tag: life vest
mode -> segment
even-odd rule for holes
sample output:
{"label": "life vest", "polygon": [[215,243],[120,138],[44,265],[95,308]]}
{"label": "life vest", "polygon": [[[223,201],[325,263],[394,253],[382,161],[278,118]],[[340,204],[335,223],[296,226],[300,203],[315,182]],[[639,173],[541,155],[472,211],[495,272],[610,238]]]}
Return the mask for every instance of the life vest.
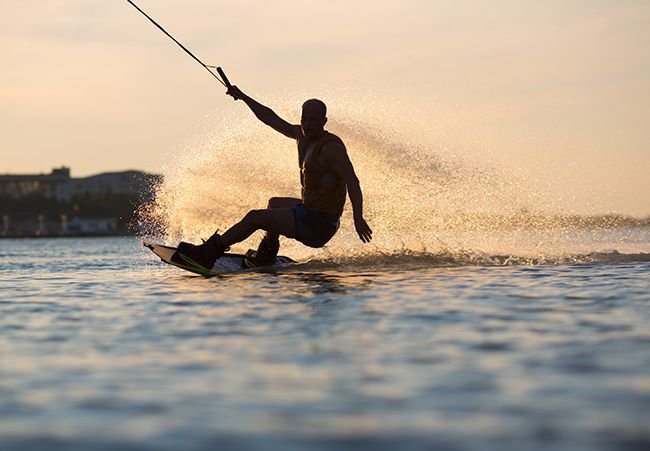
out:
{"label": "life vest", "polygon": [[309,209],[341,216],[346,200],[346,183],[331,168],[321,162],[321,152],[326,143],[335,142],[340,144],[345,152],[345,146],[341,139],[334,134],[324,131],[324,135],[316,141],[309,143],[303,138],[298,140],[298,146],[299,164],[301,177],[302,195],[303,204]]}

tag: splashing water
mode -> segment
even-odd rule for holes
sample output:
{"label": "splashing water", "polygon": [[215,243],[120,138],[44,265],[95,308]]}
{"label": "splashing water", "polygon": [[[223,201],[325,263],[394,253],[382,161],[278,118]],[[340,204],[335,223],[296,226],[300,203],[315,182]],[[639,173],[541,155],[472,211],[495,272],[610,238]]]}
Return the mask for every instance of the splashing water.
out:
{"label": "splashing water", "polygon": [[[363,245],[355,234],[349,200],[343,216],[341,229],[324,250],[314,250],[288,239],[282,241],[282,252],[299,259],[316,258],[320,261],[366,260],[399,256],[411,260],[424,258],[442,264],[558,263],[603,260],[605,255],[620,256],[619,252],[638,254],[650,251],[650,229],[648,221],[612,216],[588,217],[555,212],[553,199],[539,195],[523,175],[474,161],[464,152],[454,150],[454,141],[424,133],[412,133],[413,125],[405,126],[410,117],[394,113],[399,109],[375,107],[372,101],[356,103],[344,97],[329,101],[330,120],[327,129],[340,136],[346,144],[364,192],[364,213],[375,233],[372,245]],[[180,151],[163,170],[164,179],[157,188],[155,202],[140,213],[148,234],[161,236],[170,243],[186,240],[195,242],[212,234],[215,229],[223,231],[241,219],[247,211],[265,207],[269,198],[275,196],[300,197],[300,189],[296,144],[257,121],[247,109],[242,108],[214,121],[218,124]],[[267,103],[297,105],[295,109],[277,112],[290,121],[297,121],[302,96],[291,101],[275,99]],[[235,250],[254,248],[261,237],[261,230],[243,243],[235,246]]]}

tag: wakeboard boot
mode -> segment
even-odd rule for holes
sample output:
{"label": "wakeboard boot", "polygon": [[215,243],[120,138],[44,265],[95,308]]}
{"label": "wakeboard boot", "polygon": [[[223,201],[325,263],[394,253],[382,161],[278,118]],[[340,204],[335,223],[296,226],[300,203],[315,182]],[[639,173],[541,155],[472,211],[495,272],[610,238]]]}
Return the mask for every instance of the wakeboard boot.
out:
{"label": "wakeboard boot", "polygon": [[180,242],[177,248],[177,252],[181,255],[181,259],[187,261],[185,262],[196,264],[210,270],[214,265],[217,259],[222,256],[229,249],[224,244],[219,233],[214,233],[209,239],[198,245],[185,242]]}
{"label": "wakeboard boot", "polygon": [[242,267],[251,268],[274,265],[276,257],[279,251],[279,238],[271,238],[265,235],[258,247],[257,251],[248,251],[242,263]]}

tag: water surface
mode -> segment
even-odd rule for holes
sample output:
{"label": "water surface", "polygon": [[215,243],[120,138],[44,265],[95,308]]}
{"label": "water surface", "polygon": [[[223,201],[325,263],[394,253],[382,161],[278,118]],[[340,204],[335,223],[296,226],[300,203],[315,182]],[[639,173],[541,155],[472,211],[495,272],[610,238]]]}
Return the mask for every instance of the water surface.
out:
{"label": "water surface", "polygon": [[400,256],[359,261],[313,262],[274,271],[204,279],[161,264],[133,238],[0,240],[0,449],[96,450],[308,449],[573,450],[649,449],[648,421],[650,408],[650,262],[646,254],[608,254],[590,262],[524,265],[453,264],[453,259]]}

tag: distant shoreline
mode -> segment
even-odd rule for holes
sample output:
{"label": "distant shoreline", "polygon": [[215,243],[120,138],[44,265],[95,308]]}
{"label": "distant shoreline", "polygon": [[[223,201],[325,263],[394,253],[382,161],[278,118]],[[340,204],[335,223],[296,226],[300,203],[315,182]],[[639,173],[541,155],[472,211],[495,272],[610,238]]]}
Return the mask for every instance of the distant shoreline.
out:
{"label": "distant shoreline", "polygon": [[94,238],[117,237],[136,237],[139,235],[133,234],[115,233],[113,234],[85,234],[63,235],[52,235],[48,234],[42,235],[8,235],[0,236],[0,240],[5,239],[32,239],[55,238]]}

